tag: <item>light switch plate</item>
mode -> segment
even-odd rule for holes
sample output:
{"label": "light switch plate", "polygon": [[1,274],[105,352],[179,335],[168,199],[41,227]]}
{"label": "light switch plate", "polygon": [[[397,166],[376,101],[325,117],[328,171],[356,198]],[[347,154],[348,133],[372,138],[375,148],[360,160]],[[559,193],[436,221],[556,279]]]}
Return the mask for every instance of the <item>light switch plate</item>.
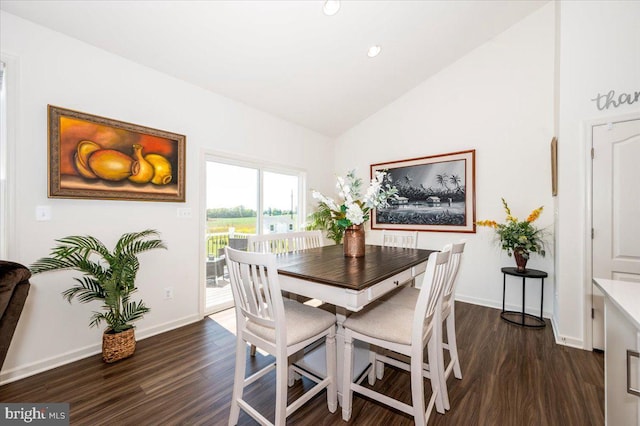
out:
{"label": "light switch plate", "polygon": [[37,222],[38,221],[50,221],[52,217],[52,213],[51,206],[36,206],[36,210],[35,214]]}

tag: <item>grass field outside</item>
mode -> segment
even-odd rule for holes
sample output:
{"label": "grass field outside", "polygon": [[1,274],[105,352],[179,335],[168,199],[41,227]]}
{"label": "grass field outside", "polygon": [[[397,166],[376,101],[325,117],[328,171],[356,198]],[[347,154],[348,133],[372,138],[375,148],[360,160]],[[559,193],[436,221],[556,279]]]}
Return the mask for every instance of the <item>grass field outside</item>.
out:
{"label": "grass field outside", "polygon": [[239,233],[256,234],[256,225],[257,217],[246,217],[244,218],[222,218],[208,219],[207,224],[207,233],[227,233],[230,227],[235,228],[235,232]]}
{"label": "grass field outside", "polygon": [[[216,257],[220,255],[221,249],[228,245],[230,238],[246,238],[250,235],[258,234],[256,227],[257,217],[245,217],[241,218],[209,218],[207,221],[207,239],[206,244],[208,257]],[[297,215],[287,215],[263,216],[265,232],[275,233],[282,232],[290,232],[298,230]],[[233,235],[229,230],[233,228]]]}

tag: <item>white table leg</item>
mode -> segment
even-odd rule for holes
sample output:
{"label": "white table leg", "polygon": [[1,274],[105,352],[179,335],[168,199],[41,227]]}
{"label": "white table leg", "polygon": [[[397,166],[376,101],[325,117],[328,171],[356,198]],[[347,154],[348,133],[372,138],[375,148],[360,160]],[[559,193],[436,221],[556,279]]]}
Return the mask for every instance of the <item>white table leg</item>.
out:
{"label": "white table leg", "polygon": [[344,329],[343,324],[347,316],[347,310],[344,308],[336,306],[336,314],[337,328],[336,339],[337,361],[337,376],[338,402],[342,407],[342,387],[344,360]]}
{"label": "white table leg", "polygon": [[[336,368],[336,374],[338,398],[338,402],[342,407],[342,384],[344,360],[344,329],[343,325],[350,312],[345,308],[336,306],[336,319],[337,323],[336,342],[337,363]],[[320,377],[326,377],[326,370],[325,345],[321,344],[304,353],[303,359],[296,359],[295,363]],[[353,353],[354,355],[354,368],[353,366],[354,377],[358,376],[366,369],[369,364],[369,351],[368,344],[355,340]]]}

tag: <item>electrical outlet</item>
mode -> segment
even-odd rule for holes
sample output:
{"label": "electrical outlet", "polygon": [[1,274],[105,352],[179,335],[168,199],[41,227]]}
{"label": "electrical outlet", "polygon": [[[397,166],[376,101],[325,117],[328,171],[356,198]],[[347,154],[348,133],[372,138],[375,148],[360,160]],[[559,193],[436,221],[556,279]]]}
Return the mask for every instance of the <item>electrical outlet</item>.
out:
{"label": "electrical outlet", "polygon": [[168,287],[164,288],[164,299],[173,299],[174,293],[173,287]]}
{"label": "electrical outlet", "polygon": [[192,209],[190,208],[178,208],[177,211],[177,216],[178,218],[187,219],[192,217]]}

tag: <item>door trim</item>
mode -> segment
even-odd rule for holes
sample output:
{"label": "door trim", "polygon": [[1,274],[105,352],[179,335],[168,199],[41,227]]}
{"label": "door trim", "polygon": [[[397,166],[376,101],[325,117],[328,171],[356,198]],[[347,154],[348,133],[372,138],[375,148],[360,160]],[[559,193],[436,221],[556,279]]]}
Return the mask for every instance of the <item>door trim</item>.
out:
{"label": "door trim", "polygon": [[[218,150],[207,147],[202,147],[199,153],[199,201],[199,207],[198,211],[200,243],[199,248],[199,259],[206,259],[206,242],[201,236],[206,235],[206,199],[207,195],[206,186],[207,173],[206,169],[207,163],[211,161],[244,167],[253,167],[257,169],[261,180],[265,171],[276,173],[291,174],[296,174],[299,180],[298,190],[299,218],[299,227],[307,216],[306,210],[307,202],[306,192],[308,192],[307,183],[307,171],[297,166],[290,166],[255,157]],[[199,264],[198,299],[198,311],[200,318],[211,315],[205,308],[206,300],[206,290],[203,284],[206,280],[206,273],[205,262],[201,260]],[[257,210],[262,210],[261,205],[263,201],[262,184],[260,184],[258,197],[261,203]],[[257,229],[262,230],[262,217],[258,214]]]}
{"label": "door trim", "polygon": [[0,222],[0,258],[9,259],[17,257],[15,239],[16,204],[15,200],[16,188],[16,173],[15,160],[17,141],[19,137],[19,96],[20,58],[0,50],[0,60],[6,64],[4,84],[6,123],[3,123],[5,134],[5,144],[3,155],[0,159],[3,163],[0,168],[4,168],[5,178],[4,182],[0,181],[1,188],[0,195],[3,199]]}
{"label": "door trim", "polygon": [[619,115],[608,116],[590,120],[584,121],[583,136],[587,149],[585,151],[586,191],[585,227],[584,232],[585,239],[584,284],[584,329],[584,350],[593,350],[593,338],[591,313],[592,307],[592,288],[593,270],[592,266],[593,252],[593,241],[591,237],[591,232],[593,216],[593,201],[592,197],[593,187],[593,174],[591,152],[593,145],[593,128],[598,126],[628,121],[640,120],[640,112]]}

